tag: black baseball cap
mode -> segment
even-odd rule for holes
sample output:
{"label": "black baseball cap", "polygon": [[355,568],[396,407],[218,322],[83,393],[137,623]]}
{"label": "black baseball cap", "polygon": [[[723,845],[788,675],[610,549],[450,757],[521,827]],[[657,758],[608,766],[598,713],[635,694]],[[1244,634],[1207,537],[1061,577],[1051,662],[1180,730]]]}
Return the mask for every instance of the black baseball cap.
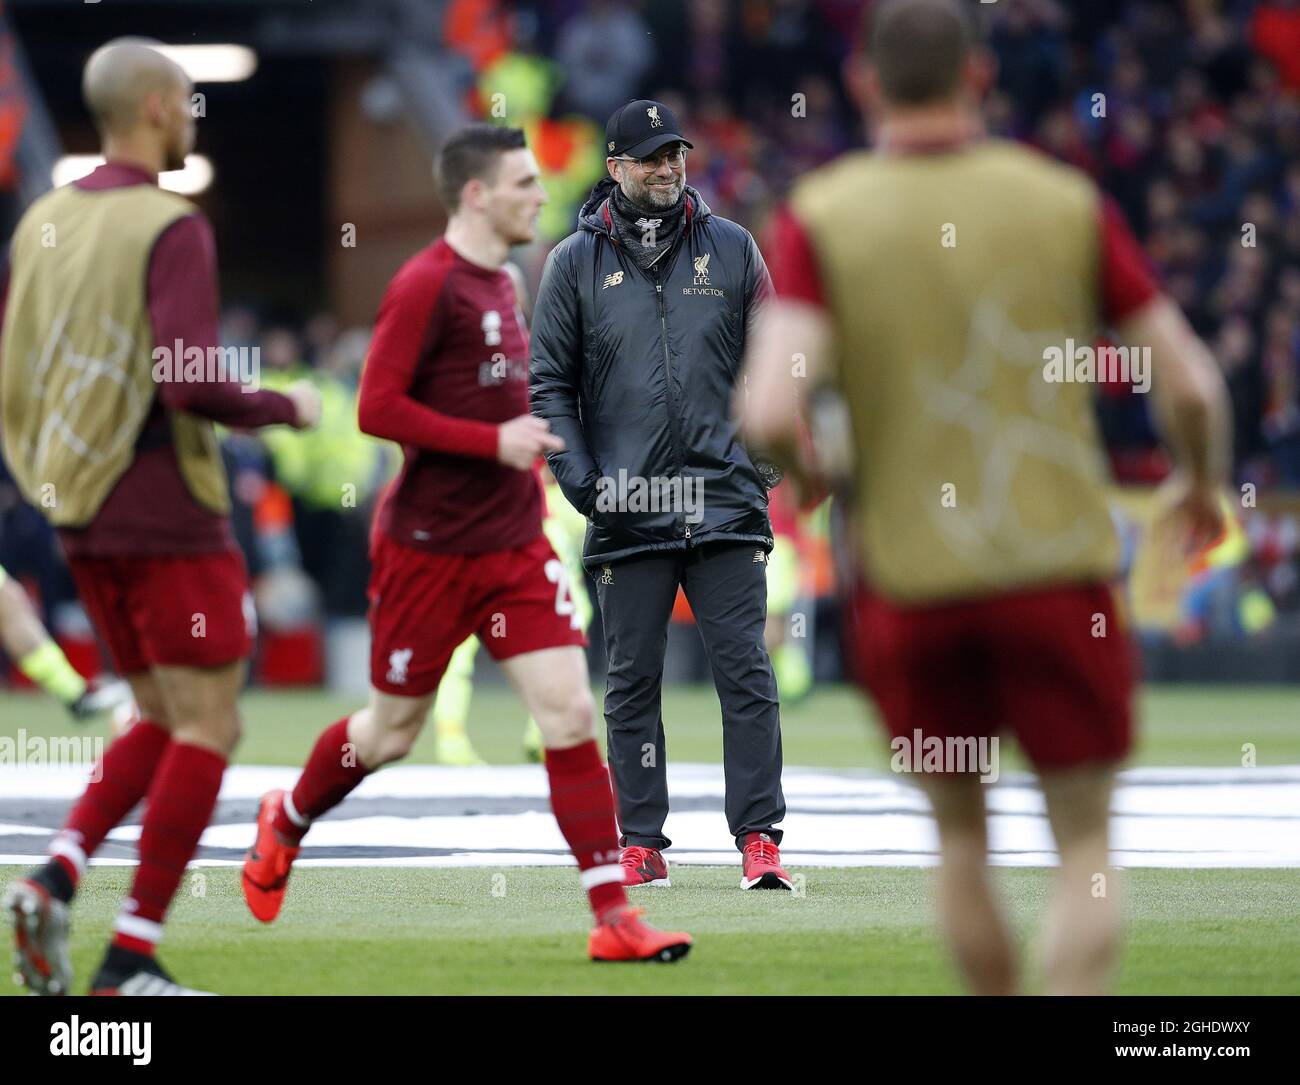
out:
{"label": "black baseball cap", "polygon": [[666,144],[679,141],[688,148],[694,148],[692,144],[681,135],[677,118],[666,105],[652,100],[635,100],[616,110],[606,124],[606,150],[609,158],[624,155],[634,158],[647,157]]}

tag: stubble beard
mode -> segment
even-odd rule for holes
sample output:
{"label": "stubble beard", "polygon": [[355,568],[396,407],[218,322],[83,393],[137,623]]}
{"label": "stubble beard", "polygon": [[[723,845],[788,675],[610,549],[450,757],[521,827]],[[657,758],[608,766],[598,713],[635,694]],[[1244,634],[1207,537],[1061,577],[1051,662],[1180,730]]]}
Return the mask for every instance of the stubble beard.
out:
{"label": "stubble beard", "polygon": [[645,210],[666,210],[674,206],[680,198],[684,189],[685,180],[683,176],[675,179],[675,183],[672,188],[653,188],[645,181],[629,179],[624,189],[624,193],[633,204]]}

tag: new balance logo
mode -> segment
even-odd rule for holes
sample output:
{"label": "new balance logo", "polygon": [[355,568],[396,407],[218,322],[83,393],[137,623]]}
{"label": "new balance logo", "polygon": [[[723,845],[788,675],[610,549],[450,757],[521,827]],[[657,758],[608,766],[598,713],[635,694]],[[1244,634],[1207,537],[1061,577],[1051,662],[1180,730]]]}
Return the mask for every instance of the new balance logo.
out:
{"label": "new balance logo", "polygon": [[602,290],[608,287],[620,285],[623,281],[624,277],[624,273],[620,271],[606,276],[603,282]]}

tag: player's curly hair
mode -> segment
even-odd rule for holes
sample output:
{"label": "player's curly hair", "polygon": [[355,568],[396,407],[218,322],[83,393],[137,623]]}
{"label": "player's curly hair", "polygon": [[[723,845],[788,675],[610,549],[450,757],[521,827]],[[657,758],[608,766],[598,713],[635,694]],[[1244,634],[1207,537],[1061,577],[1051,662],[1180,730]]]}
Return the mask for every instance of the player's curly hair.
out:
{"label": "player's curly hair", "polygon": [[500,153],[523,148],[527,145],[523,129],[480,123],[475,123],[464,127],[453,133],[443,145],[438,155],[434,172],[437,191],[449,215],[457,210],[463,186],[472,178],[490,182],[495,178]]}

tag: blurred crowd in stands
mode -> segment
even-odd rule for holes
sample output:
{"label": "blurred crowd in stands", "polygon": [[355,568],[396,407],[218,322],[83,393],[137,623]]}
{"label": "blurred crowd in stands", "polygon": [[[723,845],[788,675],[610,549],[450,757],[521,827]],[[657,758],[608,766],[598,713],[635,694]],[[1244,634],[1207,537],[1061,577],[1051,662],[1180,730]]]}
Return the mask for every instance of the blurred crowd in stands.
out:
{"label": "blurred crowd in stands", "polygon": [[[978,7],[1000,70],[988,107],[992,132],[1025,141],[1090,173],[1114,197],[1144,241],[1168,288],[1215,350],[1233,394],[1237,473],[1257,485],[1300,488],[1300,2],[1289,0],[1001,0]],[[761,238],[766,217],[794,179],[865,139],[839,75],[869,0],[523,0],[452,0],[447,9],[445,39],[474,63],[479,80],[468,96],[472,106],[490,117],[494,94],[503,94],[510,121],[530,127],[547,171],[559,177],[544,225],[551,243],[570,233],[577,205],[603,168],[599,143],[604,121],[616,106],[639,95],[665,101],[677,112],[693,142],[687,176],[717,212],[745,224]],[[1142,398],[1112,386],[1101,416],[1120,481],[1150,482],[1166,472]]]}

